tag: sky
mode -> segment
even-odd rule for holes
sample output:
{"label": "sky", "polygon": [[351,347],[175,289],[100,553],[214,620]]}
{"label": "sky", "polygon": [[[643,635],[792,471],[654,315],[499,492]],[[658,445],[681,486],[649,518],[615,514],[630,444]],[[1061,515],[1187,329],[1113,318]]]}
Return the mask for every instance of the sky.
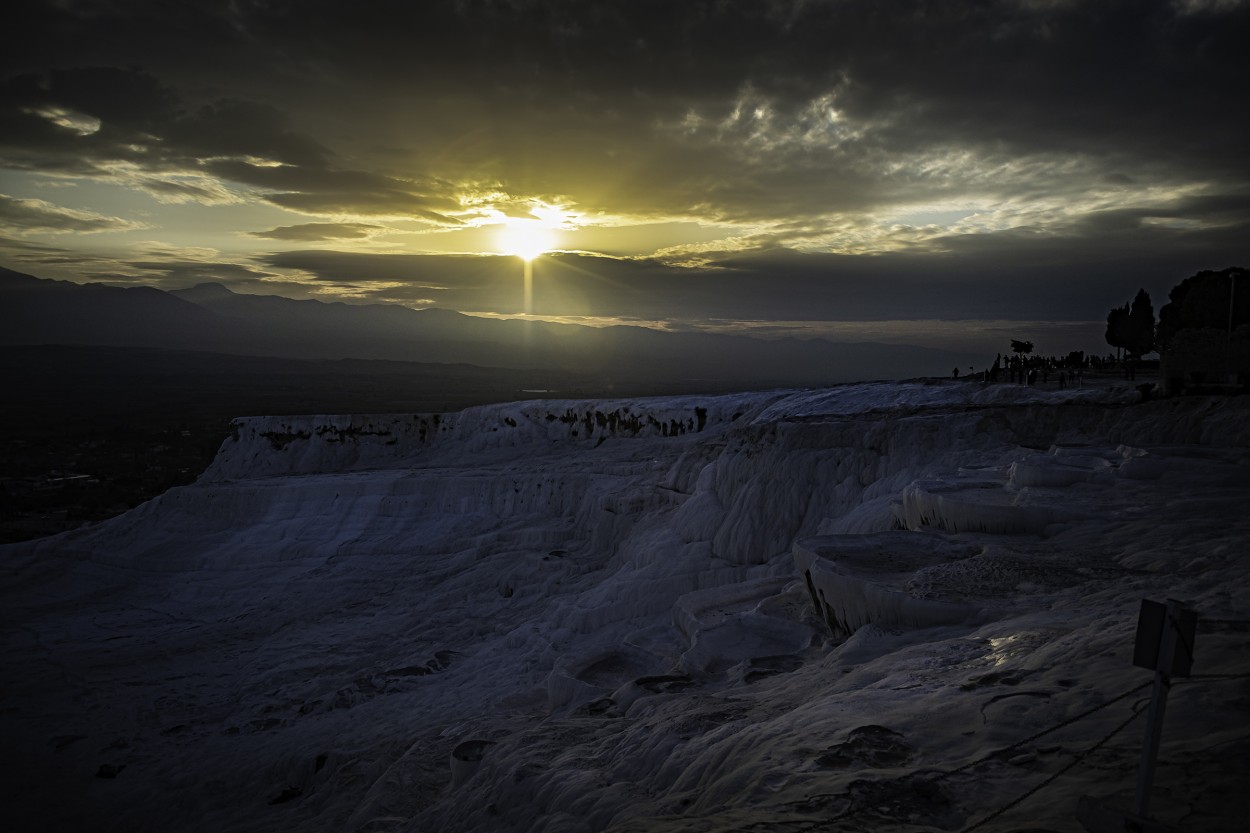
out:
{"label": "sky", "polygon": [[574,321],[965,346],[970,337],[1034,336],[1050,352],[1100,347],[1106,312],[1146,288],[1159,308],[1171,287],[1198,270],[1250,264],[1250,61],[1250,1],[1237,0],[985,0],[978,2],[542,0],[353,1],[25,0],[11,17],[0,67],[0,264],[41,277],[176,289],[210,281],[244,292]]}

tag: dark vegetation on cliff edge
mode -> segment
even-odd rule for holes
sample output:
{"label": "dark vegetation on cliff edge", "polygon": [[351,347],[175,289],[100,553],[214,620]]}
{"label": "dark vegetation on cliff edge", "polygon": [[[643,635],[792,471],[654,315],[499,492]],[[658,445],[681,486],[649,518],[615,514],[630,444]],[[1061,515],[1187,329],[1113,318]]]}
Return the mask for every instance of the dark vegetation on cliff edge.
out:
{"label": "dark vegetation on cliff edge", "polygon": [[301,360],[123,347],[21,346],[0,349],[0,372],[5,380],[5,404],[0,413],[0,543],[40,537],[113,516],[175,486],[192,482],[211,460],[235,417],[251,415],[446,412],[481,404],[544,397],[572,398],[657,395],[680,392],[726,392],[716,385],[612,383],[571,373],[375,360]]}
{"label": "dark vegetation on cliff edge", "polygon": [[[459,364],[354,359],[316,360],[247,356],[142,347],[43,345],[6,346],[0,352],[0,368],[5,380],[5,406],[0,413],[0,543],[48,535],[118,514],[170,488],[190,482],[209,464],[235,417],[250,415],[445,412],[476,405],[530,398],[584,398],[730,392],[751,387],[723,379],[649,379],[552,370],[527,370]],[[1165,392],[1204,392],[1203,379],[1245,378],[1250,368],[1250,277],[1244,268],[1200,272],[1174,286],[1156,324],[1148,294],[1108,313],[1107,343],[1137,355],[1157,347],[1163,355]],[[1097,375],[1091,366],[1084,379],[1091,384]],[[1019,353],[1031,342],[1011,342]],[[1237,392],[1241,386],[1224,385],[1221,392]]]}

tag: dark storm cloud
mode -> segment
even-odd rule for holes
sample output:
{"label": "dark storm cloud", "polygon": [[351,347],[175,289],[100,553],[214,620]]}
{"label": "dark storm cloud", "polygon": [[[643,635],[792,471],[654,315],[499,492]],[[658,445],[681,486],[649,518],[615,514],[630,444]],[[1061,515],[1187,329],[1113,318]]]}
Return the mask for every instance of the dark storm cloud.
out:
{"label": "dark storm cloud", "polygon": [[[48,171],[106,171],[120,161],[150,172],[194,170],[281,207],[342,222],[346,215],[418,217],[453,225],[485,205],[513,212],[528,198],[547,198],[592,214],[739,223],[738,251],[693,251],[685,261],[701,267],[673,270],[663,262],[553,257],[542,263],[566,308],[651,318],[694,316],[854,316],[1069,314],[1080,290],[1099,296],[1247,258],[1250,116],[1242,100],[1250,84],[1250,3],[1191,0],[985,0],[973,3],[813,0],[809,2],[496,0],[428,2],[135,2],[32,5],[26,32],[6,50],[0,104],[0,151],[11,166]],[[387,280],[441,286],[440,305],[488,309],[510,296],[482,277],[506,262],[490,258],[393,260],[294,252],[271,257],[349,283]],[[975,215],[964,225],[918,231],[913,209]],[[582,284],[555,277],[561,266],[584,271]]]}
{"label": "dark storm cloud", "polygon": [[203,283],[220,283],[230,285],[249,285],[274,274],[267,271],[240,264],[191,260],[168,259],[164,260],[130,261],[124,264],[126,271],[94,271],[89,274],[95,280],[113,283],[156,283],[163,289],[180,289]]}
{"label": "dark storm cloud", "polygon": [[269,268],[295,270],[320,281],[366,288],[371,284],[402,284],[419,288],[425,298],[431,290],[443,293],[443,298],[455,298],[455,302],[439,305],[452,307],[472,294],[492,290],[510,283],[509,273],[516,273],[519,268],[517,258],[498,256],[446,255],[367,254],[322,250],[304,250],[274,253],[257,259]]}
{"label": "dark storm cloud", "polygon": [[22,253],[28,253],[38,256],[56,256],[68,254],[72,251],[66,248],[50,246],[4,236],[0,236],[0,248]]}
{"label": "dark storm cloud", "polygon": [[356,239],[367,238],[372,232],[380,230],[379,226],[357,223],[309,223],[292,226],[279,227],[265,231],[251,232],[252,236],[270,239],[298,241],[316,241],[338,239]]}
{"label": "dark storm cloud", "polygon": [[61,108],[93,117],[99,121],[104,134],[91,141],[94,146],[111,141],[126,141],[161,128],[177,118],[179,102],[175,94],[151,75],[132,68],[100,66],[90,67],[53,68],[47,71],[21,74],[6,79],[0,89],[0,97],[7,141],[17,144],[22,140],[38,139],[52,144],[59,149],[67,144],[72,135],[57,129],[55,125],[39,115],[39,111],[48,108]]}
{"label": "dark storm cloud", "polygon": [[[553,316],[593,316],[643,320],[706,321],[718,319],[785,320],[1011,319],[1066,321],[1099,318],[1142,286],[1160,300],[1180,279],[1201,269],[1228,266],[1222,253],[1237,249],[1238,229],[1193,230],[1161,227],[1150,230],[1152,242],[1144,245],[1139,235],[1124,234],[1102,245],[1090,242],[1074,256],[1042,236],[1012,232],[947,239],[945,254],[891,253],[871,257],[799,252],[775,245],[746,252],[709,253],[705,267],[674,268],[656,259],[626,259],[568,253],[548,255],[534,261],[534,313]],[[360,298],[510,314],[522,312],[521,267],[517,258],[496,256],[391,255],[306,250],[275,253],[260,259],[271,270],[294,270],[326,282],[352,287]]]}
{"label": "dark storm cloud", "polygon": [[[251,156],[289,164],[324,164],[326,152],[315,141],[291,131],[283,114],[274,107],[225,97],[187,111],[177,93],[147,73],[133,68],[92,67],[51,70],[45,73],[19,75],[6,79],[0,89],[0,123],[4,128],[2,146],[6,153],[49,161],[38,167],[50,167],[62,155],[84,157],[88,161],[102,162],[120,159],[155,166],[221,156]],[[72,158],[59,161],[74,170]]]}
{"label": "dark storm cloud", "polygon": [[199,158],[255,156],[289,165],[325,165],[327,153],[317,142],[290,129],[285,115],[274,107],[238,100],[220,99],[172,122],[162,138],[189,155]]}
{"label": "dark storm cloud", "polygon": [[[25,56],[25,62],[78,61],[82,54],[151,64],[171,76],[201,73],[297,108],[357,99],[344,113],[366,112],[376,103],[393,123],[397,109],[440,112],[429,96],[464,97],[474,105],[446,111],[448,131],[459,130],[454,114],[490,112],[501,134],[490,149],[518,157],[532,154],[526,135],[548,126],[542,137],[599,123],[598,143],[651,148],[639,172],[667,172],[666,155],[681,150],[654,133],[655,126],[698,113],[707,125],[695,131],[699,144],[723,145],[732,156],[762,124],[752,115],[729,119],[740,103],[767,106],[773,133],[802,128],[806,108],[826,94],[850,125],[871,127],[871,134],[836,148],[771,148],[786,171],[843,172],[842,154],[856,162],[868,148],[896,152],[950,144],[991,148],[1010,154],[1106,153],[1131,167],[1161,159],[1199,169],[1245,170],[1235,150],[1248,135],[1245,109],[1230,107],[1229,91],[1250,78],[1239,47],[1249,34],[1245,4],[1221,4],[1222,13],[1186,14],[1187,4],[1122,0],[1097,4],[1014,0],[968,4],[838,2],[527,2],[313,3],[191,4],[179,15],[162,3],[57,7],[47,12],[46,28],[60,33],[61,55]],[[739,197],[727,172],[713,165],[691,170],[690,185],[710,175],[727,188],[723,200],[732,206],[758,196],[750,187]],[[290,147],[277,126],[253,147],[280,147],[288,160],[306,164],[317,156],[316,147]],[[450,139],[437,125],[425,125],[428,139]],[[164,101],[157,90],[143,89],[144,102]],[[572,161],[575,166],[596,156],[585,147]],[[1199,151],[1203,156],[1180,161],[1177,155]]]}
{"label": "dark storm cloud", "polygon": [[[607,119],[613,130],[597,133],[601,143],[650,146],[658,173],[666,171],[665,153],[679,152],[654,134],[654,126],[694,112],[707,121],[694,137],[700,145],[723,146],[728,156],[749,152],[749,137],[759,133],[762,143],[802,128],[806,108],[827,93],[850,127],[869,127],[870,133],[836,147],[774,146],[761,156],[782,161],[764,168],[844,174],[843,156],[858,162],[878,149],[893,153],[950,145],[993,148],[1004,154],[1106,153],[1132,167],[1201,152],[1183,165],[1244,171],[1234,137],[1247,138],[1245,108],[1230,108],[1229,90],[1249,77],[1239,44],[1247,42],[1247,12],[1243,5],[1218,16],[1182,14],[1169,2],[1035,3],[1013,1],[971,4],[828,2],[772,4],[754,2],[608,3],[553,2],[410,4],[299,4],[297,18],[260,3],[242,25],[253,37],[317,68],[328,93],[340,82],[367,95],[455,91],[482,102],[523,135],[518,147],[499,147],[504,154],[533,155],[523,136],[546,125],[575,132],[592,120]],[[734,180],[712,154],[713,167],[694,166],[690,185],[709,173],[732,193]],[[742,103],[769,109],[768,126],[750,112],[731,120],[734,109]],[[1219,129],[1201,129],[1218,115]],[[741,203],[758,197],[747,188]],[[573,159],[594,155],[588,147]]]}
{"label": "dark storm cloud", "polygon": [[403,179],[335,166],[332,154],[314,140],[291,129],[288,118],[274,106],[223,98],[186,111],[179,96],[142,70],[99,67],[11,77],[0,88],[0,152],[10,167],[89,176],[116,177],[121,163],[128,176],[159,199],[222,202],[220,194],[191,183],[158,179],[163,174],[205,174],[243,185],[272,190],[263,197],[274,204],[309,213],[349,213],[421,216],[443,224],[456,223],[436,210],[459,207],[454,200],[422,190],[444,185],[428,178]]}
{"label": "dark storm cloud", "polygon": [[34,264],[55,269],[57,265],[67,264],[79,268],[85,263],[81,253],[65,248],[32,243],[28,241],[0,235],[0,254],[8,263]]}
{"label": "dark storm cloud", "polygon": [[348,213],[388,216],[417,216],[443,225],[455,225],[461,222],[438,212],[459,209],[459,203],[445,194],[453,187],[428,177],[400,178],[361,171],[290,165],[275,166],[254,164],[240,159],[218,159],[205,162],[203,169],[228,180],[265,189],[264,199],[276,205],[309,213],[339,214]]}
{"label": "dark storm cloud", "polygon": [[43,200],[19,199],[0,194],[0,227],[16,230],[34,230],[58,233],[72,232],[83,233],[126,230],[142,228],[140,224],[116,217],[111,217],[94,212],[65,208]]}

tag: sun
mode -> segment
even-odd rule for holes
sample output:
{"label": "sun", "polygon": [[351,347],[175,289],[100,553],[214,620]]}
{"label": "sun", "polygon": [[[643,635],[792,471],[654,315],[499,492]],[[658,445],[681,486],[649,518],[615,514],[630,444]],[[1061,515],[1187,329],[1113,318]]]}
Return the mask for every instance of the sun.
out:
{"label": "sun", "polygon": [[496,245],[503,253],[516,256],[528,262],[553,249],[555,241],[552,227],[540,220],[508,218],[495,233]]}

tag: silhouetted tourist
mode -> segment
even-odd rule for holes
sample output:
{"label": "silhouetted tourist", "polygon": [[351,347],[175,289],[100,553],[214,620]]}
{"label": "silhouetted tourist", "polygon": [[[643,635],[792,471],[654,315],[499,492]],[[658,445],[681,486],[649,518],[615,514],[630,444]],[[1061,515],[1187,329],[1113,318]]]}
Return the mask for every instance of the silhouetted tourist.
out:
{"label": "silhouetted tourist", "polygon": [[960,368],[956,367],[953,369],[953,373],[952,378],[956,381],[959,377],[959,369]]}

